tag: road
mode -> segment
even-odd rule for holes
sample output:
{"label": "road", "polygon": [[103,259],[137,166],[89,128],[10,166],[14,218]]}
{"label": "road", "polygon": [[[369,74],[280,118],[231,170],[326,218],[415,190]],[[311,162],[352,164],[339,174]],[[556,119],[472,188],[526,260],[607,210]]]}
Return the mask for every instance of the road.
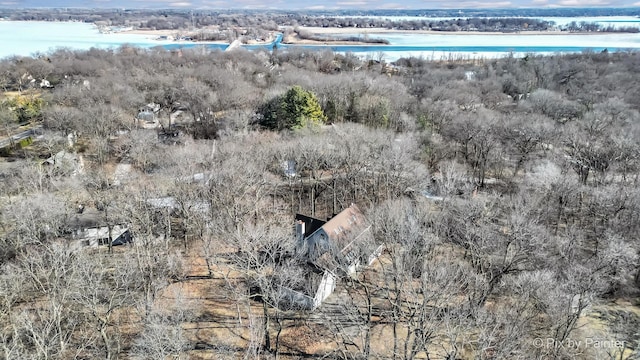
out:
{"label": "road", "polygon": [[37,135],[40,129],[42,129],[42,125],[37,125],[31,128],[20,132],[9,137],[4,138],[0,139],[0,149],[8,147],[13,143],[13,144],[29,137]]}

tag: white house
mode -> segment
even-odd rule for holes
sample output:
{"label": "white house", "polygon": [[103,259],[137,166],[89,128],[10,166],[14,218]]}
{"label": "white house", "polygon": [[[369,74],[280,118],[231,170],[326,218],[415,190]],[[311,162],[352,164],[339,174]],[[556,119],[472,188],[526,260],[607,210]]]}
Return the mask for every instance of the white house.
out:
{"label": "white house", "polygon": [[374,243],[370,229],[370,225],[356,205],[352,205],[338,214],[326,221],[305,216],[300,214],[296,215],[296,255],[307,262],[308,266],[305,280],[308,286],[306,290],[287,289],[290,293],[289,300],[306,309],[315,310],[334,290],[339,277],[354,275],[357,269],[362,266],[369,266],[380,254],[383,247]]}
{"label": "white house", "polygon": [[[74,246],[80,248],[78,247],[88,246],[95,247],[109,244],[110,231],[108,226],[100,226],[98,227],[92,227],[81,229],[76,231],[73,237]],[[132,236],[127,226],[121,225],[115,225],[111,227],[111,245],[115,246],[127,244],[132,242]]]}

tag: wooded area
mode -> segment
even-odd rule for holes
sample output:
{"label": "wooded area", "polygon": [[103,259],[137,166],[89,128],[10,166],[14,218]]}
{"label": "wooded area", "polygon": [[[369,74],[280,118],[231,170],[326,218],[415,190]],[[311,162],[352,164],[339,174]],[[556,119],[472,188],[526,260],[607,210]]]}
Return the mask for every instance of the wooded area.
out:
{"label": "wooded area", "polygon": [[[7,142],[0,171],[0,357],[8,359],[167,359],[391,359],[636,358],[640,351],[639,266],[640,56],[636,53],[592,53],[433,62],[412,58],[391,63],[324,51],[229,51],[142,49],[124,46],[116,50],[59,51],[34,57],[14,57],[0,61],[0,127]],[[380,258],[351,275],[340,276],[334,293],[313,312],[286,305],[287,290],[305,287],[293,226],[296,212],[324,220],[353,205],[360,207],[370,225],[371,237],[354,240],[353,251],[363,256],[376,245],[385,245]],[[42,125],[32,144],[15,143],[10,136]],[[126,227],[133,241],[115,247],[116,231]],[[98,247],[81,234],[90,226],[97,228]]]}
{"label": "wooded area", "polygon": [[635,33],[639,31],[637,27],[620,24],[616,26],[604,25],[588,21],[576,21],[566,25],[557,24],[553,21],[538,19],[541,17],[638,16],[638,11],[633,8],[607,9],[606,14],[597,8],[586,8],[582,9],[564,8],[530,9],[476,10],[465,9],[464,17],[459,10],[383,10],[359,11],[353,10],[331,11],[291,11],[211,10],[199,9],[195,10],[163,9],[79,9],[75,8],[55,9],[0,9],[0,19],[19,21],[79,21],[93,23],[101,27],[127,27],[157,30],[175,30],[182,33],[198,29],[215,28],[221,31],[216,33],[199,32],[194,38],[201,40],[215,40],[226,39],[230,42],[239,37],[237,32],[241,28],[261,36],[271,31],[278,31],[280,27],[296,27],[355,28],[359,29],[376,28],[403,30],[461,31],[484,32],[521,32],[554,30],[574,32],[614,32]]}

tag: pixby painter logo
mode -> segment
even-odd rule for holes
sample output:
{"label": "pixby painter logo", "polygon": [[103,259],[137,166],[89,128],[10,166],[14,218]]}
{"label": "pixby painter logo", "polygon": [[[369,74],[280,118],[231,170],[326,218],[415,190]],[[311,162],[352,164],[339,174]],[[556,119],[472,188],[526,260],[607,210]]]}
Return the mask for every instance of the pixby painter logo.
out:
{"label": "pixby painter logo", "polygon": [[533,341],[533,345],[538,348],[560,348],[570,350],[574,350],[591,347],[594,348],[608,349],[625,348],[624,341],[609,339],[587,338],[581,340],[569,339],[560,340],[553,338],[535,338]]}

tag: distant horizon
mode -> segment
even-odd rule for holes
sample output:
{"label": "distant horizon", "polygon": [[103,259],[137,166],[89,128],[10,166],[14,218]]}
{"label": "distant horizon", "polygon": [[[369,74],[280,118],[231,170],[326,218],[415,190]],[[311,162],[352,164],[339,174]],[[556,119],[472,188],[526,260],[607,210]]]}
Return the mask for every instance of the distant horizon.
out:
{"label": "distant horizon", "polygon": [[294,0],[162,0],[10,0],[0,0],[0,8],[9,9],[51,9],[62,8],[87,9],[173,10],[178,9],[211,10],[241,10],[326,11],[343,11],[347,10],[362,11],[401,10],[519,10],[525,9],[544,10],[577,9],[627,9],[640,7],[640,0],[500,0],[496,1],[474,0],[447,1],[433,0],[338,0],[316,1]]}
{"label": "distant horizon", "polygon": [[636,9],[640,10],[640,5],[618,6],[568,7],[507,7],[485,8],[366,8],[333,8],[321,9],[299,8],[255,8],[229,7],[225,8],[205,7],[92,7],[70,6],[43,6],[21,7],[13,7],[0,3],[0,9],[11,10],[50,9],[66,9],[89,10],[93,9],[108,10],[205,10],[232,10],[255,11],[271,10],[274,11],[315,11],[320,12],[343,11],[357,11],[361,12],[386,11],[392,12],[396,11],[400,12],[405,11],[492,11],[519,10],[591,10],[603,10],[610,9],[614,10],[625,9]]}

